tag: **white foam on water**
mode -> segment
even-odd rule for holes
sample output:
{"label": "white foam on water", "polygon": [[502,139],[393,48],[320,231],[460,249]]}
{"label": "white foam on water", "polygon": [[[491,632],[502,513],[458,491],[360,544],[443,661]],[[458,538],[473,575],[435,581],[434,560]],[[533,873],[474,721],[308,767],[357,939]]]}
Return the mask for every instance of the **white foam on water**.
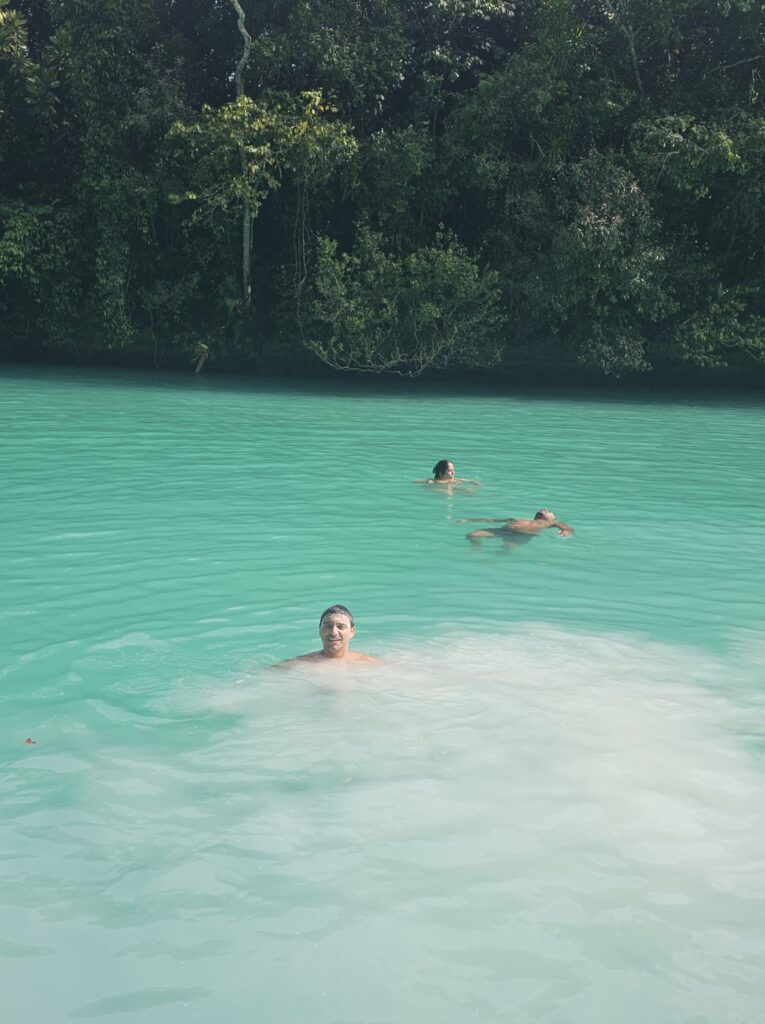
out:
{"label": "white foam on water", "polygon": [[[534,1020],[607,1020],[606,1007],[620,1020],[749,1020],[764,976],[760,958],[765,948],[765,817],[762,798],[762,703],[758,696],[761,639],[741,638],[724,658],[631,637],[572,634],[528,622],[503,635],[478,636],[447,631],[430,643],[398,642],[381,665],[303,665],[283,672],[263,671],[209,696],[211,709],[242,716],[224,755],[277,793],[281,807],[267,825],[256,815],[252,818],[251,847],[287,859],[317,900],[356,920],[355,898],[341,896],[344,880],[365,893],[356,941],[369,942],[381,917],[394,950],[408,933],[396,908],[433,942],[444,990],[429,1011],[441,1020],[506,1019],[500,1005],[517,1016],[530,999]],[[484,987],[488,1017],[463,998],[475,975],[495,978]],[[420,981],[408,960],[405,972],[415,990]],[[521,979],[532,974],[534,997]],[[512,965],[518,955],[527,965],[519,971]]]}
{"label": "white foam on water", "polygon": [[[41,898],[65,879],[69,902],[57,920],[77,927],[79,955],[90,946],[102,969],[89,996],[71,989],[68,1004],[74,1017],[141,1007],[141,1022],[240,1020],[256,1000],[261,1018],[322,1024],[539,1021],[572,1024],[601,1021],[751,1024],[759,1012],[765,948],[765,816],[762,798],[761,637],[740,636],[725,657],[653,643],[631,635],[592,636],[526,623],[502,634],[479,636],[446,628],[429,643],[400,638],[380,664],[316,665],[246,671],[236,679],[183,678],[143,695],[133,734],[121,730],[82,750],[76,813],[67,820],[68,845],[38,888]],[[113,1002],[140,961],[145,996]],[[104,726],[132,721],[90,703]],[[32,928],[22,941],[31,948],[43,945],[44,932]]]}

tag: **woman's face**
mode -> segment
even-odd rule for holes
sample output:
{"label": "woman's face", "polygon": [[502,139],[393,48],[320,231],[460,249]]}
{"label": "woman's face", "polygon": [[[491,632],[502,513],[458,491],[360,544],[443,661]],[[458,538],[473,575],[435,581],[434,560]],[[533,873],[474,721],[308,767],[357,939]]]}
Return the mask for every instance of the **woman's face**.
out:
{"label": "woman's face", "polygon": [[448,462],[446,467],[440,475],[438,479],[449,480],[454,478],[455,474],[454,467],[452,462]]}

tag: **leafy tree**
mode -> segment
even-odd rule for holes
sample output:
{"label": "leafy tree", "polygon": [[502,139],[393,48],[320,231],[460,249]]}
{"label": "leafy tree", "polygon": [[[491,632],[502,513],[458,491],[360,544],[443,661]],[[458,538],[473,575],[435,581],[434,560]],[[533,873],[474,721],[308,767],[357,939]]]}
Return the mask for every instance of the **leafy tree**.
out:
{"label": "leafy tree", "polygon": [[694,364],[712,372],[762,363],[765,314],[765,115],[762,91],[765,21],[762,4],[743,0],[346,0],[0,0],[0,338],[5,352],[24,353],[39,345],[74,349],[84,358],[122,349],[122,359],[186,359],[213,350],[227,361],[273,358],[297,364],[319,356],[335,366],[413,372],[450,363],[554,366],[581,364],[606,374]]}
{"label": "leafy tree", "polygon": [[[248,229],[268,196],[279,188],[285,174],[292,173],[303,188],[309,188],[330,174],[333,168],[353,154],[353,142],[344,125],[331,119],[332,111],[317,93],[305,93],[297,97],[279,96],[260,101],[243,96],[217,109],[204,107],[199,118],[189,123],[176,123],[171,136],[184,147],[191,160],[190,187],[174,196],[174,200],[191,204],[190,221],[205,228],[210,234],[226,244],[230,234],[232,217],[239,220],[244,212]],[[249,307],[251,232],[247,230],[244,238],[245,253],[242,261],[244,306]]]}
{"label": "leafy tree", "polygon": [[488,270],[482,272],[463,246],[447,235],[440,235],[434,244],[398,258],[384,251],[380,236],[361,228],[353,252],[338,255],[336,243],[326,238],[319,239],[314,286],[315,290],[304,340],[306,348],[335,369],[369,372],[390,372],[415,377],[425,370],[449,365],[492,366],[500,357],[498,338],[502,322],[498,309],[497,275]]}
{"label": "leafy tree", "polygon": [[23,347],[34,324],[43,324],[46,331],[56,335],[74,311],[76,284],[72,279],[70,264],[74,247],[71,217],[55,200],[50,180],[56,170],[50,149],[57,82],[54,62],[34,59],[29,46],[29,21],[5,0],[0,0],[0,203],[0,329],[7,345]]}

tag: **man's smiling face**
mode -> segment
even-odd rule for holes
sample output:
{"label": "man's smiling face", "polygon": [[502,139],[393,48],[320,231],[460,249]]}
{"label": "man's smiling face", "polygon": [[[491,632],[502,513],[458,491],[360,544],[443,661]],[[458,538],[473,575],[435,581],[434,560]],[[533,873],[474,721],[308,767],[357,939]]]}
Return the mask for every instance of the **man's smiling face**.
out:
{"label": "man's smiling face", "polygon": [[333,612],[323,618],[320,625],[320,633],[324,656],[336,658],[344,657],[347,652],[349,644],[355,633],[355,629],[348,616],[341,613]]}

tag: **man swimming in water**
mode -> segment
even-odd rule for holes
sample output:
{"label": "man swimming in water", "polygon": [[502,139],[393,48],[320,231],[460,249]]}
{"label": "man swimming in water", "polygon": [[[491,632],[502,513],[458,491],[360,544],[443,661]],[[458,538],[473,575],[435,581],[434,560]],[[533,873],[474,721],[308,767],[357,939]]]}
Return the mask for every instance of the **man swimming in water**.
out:
{"label": "man swimming in water", "polygon": [[307,661],[322,661],[326,659],[338,662],[373,662],[381,660],[374,656],[349,650],[349,645],[356,631],[352,614],[344,605],[333,605],[326,609],[320,617],[319,632],[323,648],[279,663],[280,667]]}
{"label": "man swimming in water", "polygon": [[439,460],[433,468],[433,477],[415,482],[430,485],[439,485],[462,484],[462,483],[480,486],[480,482],[472,479],[456,477],[453,463],[448,460]]}
{"label": "man swimming in water", "polygon": [[472,531],[465,536],[474,544],[479,546],[482,539],[488,537],[498,537],[502,539],[506,548],[511,548],[526,543],[542,531],[551,528],[557,528],[559,536],[571,536],[575,532],[568,524],[558,521],[551,510],[545,508],[538,511],[532,519],[506,518],[493,518],[459,519],[459,523],[478,522],[500,522],[505,524],[498,528],[480,529]]}

